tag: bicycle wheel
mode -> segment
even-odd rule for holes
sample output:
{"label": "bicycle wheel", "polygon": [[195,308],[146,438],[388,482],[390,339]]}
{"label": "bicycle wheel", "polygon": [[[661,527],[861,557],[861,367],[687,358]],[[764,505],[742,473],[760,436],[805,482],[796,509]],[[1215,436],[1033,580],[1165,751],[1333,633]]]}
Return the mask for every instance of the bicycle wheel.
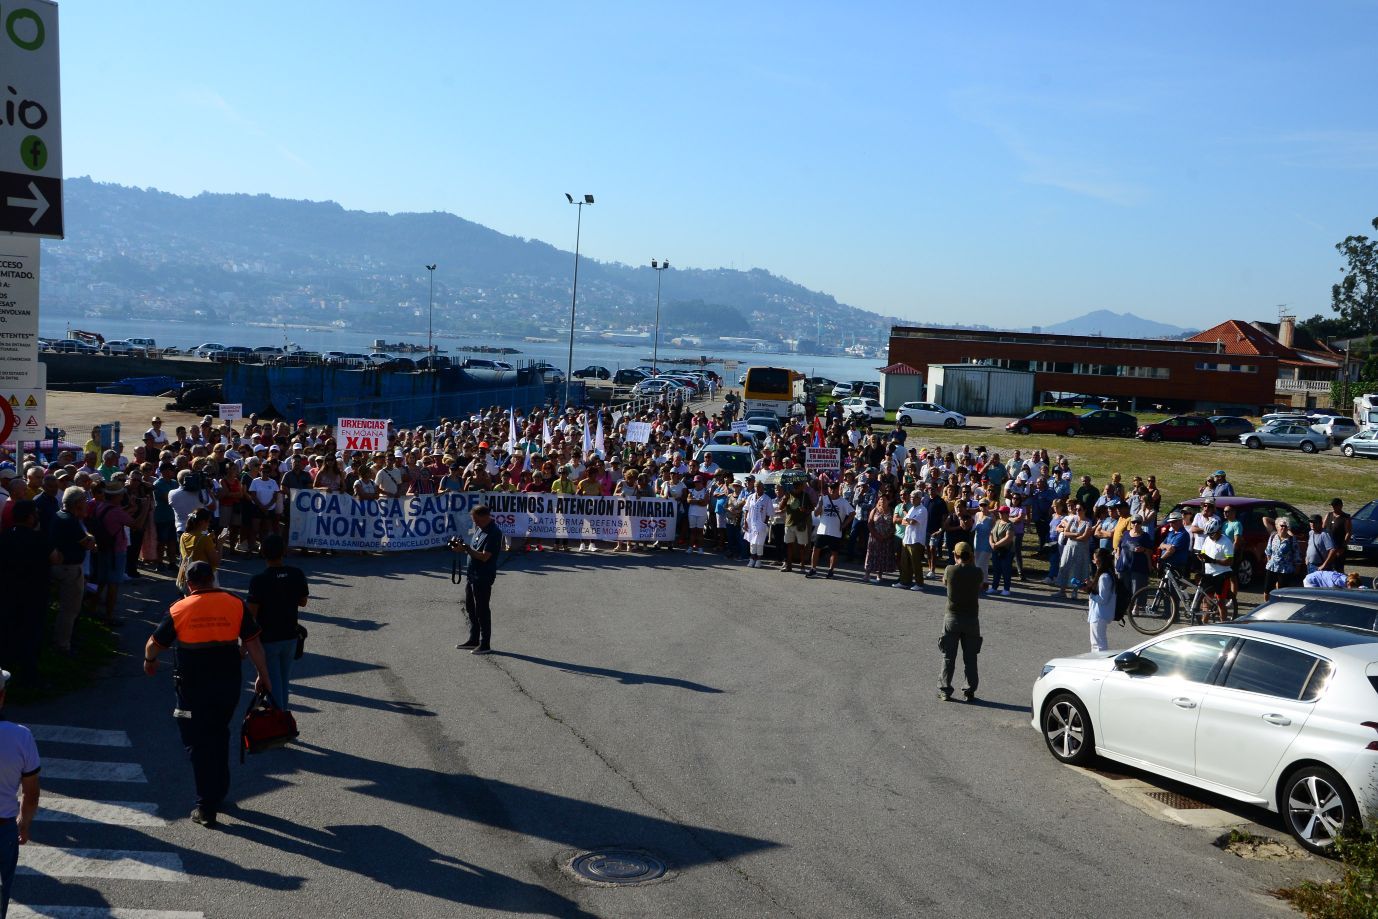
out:
{"label": "bicycle wheel", "polygon": [[1126,614],[1130,625],[1137,631],[1146,635],[1155,635],[1165,630],[1176,620],[1179,604],[1176,594],[1163,583],[1142,588],[1131,597],[1129,608]]}

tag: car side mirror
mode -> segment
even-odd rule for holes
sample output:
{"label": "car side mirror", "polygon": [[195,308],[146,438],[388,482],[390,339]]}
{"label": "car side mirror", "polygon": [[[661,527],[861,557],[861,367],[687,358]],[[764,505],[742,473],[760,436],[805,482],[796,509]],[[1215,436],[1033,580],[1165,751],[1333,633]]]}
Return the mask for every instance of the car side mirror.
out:
{"label": "car side mirror", "polygon": [[1138,654],[1131,651],[1126,651],[1119,655],[1114,660],[1114,665],[1116,670],[1128,673],[1133,673],[1139,670],[1142,662]]}

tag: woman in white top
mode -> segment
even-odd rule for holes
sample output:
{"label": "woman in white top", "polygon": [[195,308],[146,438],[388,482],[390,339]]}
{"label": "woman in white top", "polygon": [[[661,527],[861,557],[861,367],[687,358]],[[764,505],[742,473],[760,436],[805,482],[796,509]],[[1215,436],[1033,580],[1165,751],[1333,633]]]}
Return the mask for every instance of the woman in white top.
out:
{"label": "woman in white top", "polygon": [[750,555],[749,567],[760,568],[764,548],[770,529],[770,519],[774,512],[774,504],[770,496],[766,494],[764,482],[756,481],[754,488],[754,493],[746,500],[743,515],[744,535],[747,542]]}
{"label": "woman in white top", "polygon": [[1087,618],[1092,652],[1102,652],[1107,650],[1108,642],[1106,631],[1109,623],[1115,619],[1116,589],[1113,556],[1109,549],[1097,549],[1095,556],[1095,568],[1094,577],[1086,582],[1084,587],[1090,593]]}
{"label": "woman in white top", "polygon": [[705,554],[701,544],[708,514],[708,493],[707,480],[700,474],[687,490],[687,512],[689,535],[688,553]]}
{"label": "woman in white top", "polygon": [[1067,586],[1074,581],[1084,581],[1087,577],[1090,564],[1090,539],[1093,533],[1089,507],[1078,504],[1075,513],[1071,513],[1063,519],[1058,528],[1062,541],[1058,583],[1058,596],[1065,599]]}

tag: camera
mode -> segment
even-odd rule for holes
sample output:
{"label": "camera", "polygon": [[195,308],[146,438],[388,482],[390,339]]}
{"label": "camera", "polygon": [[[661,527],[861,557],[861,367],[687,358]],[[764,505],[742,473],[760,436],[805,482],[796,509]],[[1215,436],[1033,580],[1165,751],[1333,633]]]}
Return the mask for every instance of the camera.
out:
{"label": "camera", "polygon": [[464,541],[456,537],[451,537],[448,542],[449,547],[453,550],[456,550],[464,547]]}

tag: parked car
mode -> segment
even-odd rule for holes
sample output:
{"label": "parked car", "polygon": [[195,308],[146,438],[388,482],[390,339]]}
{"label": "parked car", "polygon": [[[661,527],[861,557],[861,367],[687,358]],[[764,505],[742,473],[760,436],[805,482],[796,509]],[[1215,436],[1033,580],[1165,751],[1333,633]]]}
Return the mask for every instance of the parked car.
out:
{"label": "parked car", "polygon": [[1378,560],[1378,500],[1371,500],[1351,515],[1351,533],[1347,548],[1349,552],[1359,553],[1366,559],[1370,561]]}
{"label": "parked car", "polygon": [[1181,415],[1158,422],[1140,426],[1137,432],[1137,438],[1154,442],[1164,441],[1194,443],[1207,446],[1217,438],[1217,433],[1209,418],[1193,415]]}
{"label": "parked car", "polygon": [[673,392],[680,388],[678,384],[671,380],[660,378],[652,378],[640,381],[632,387],[632,393],[639,395],[659,395],[666,392]]}
{"label": "parked car", "polygon": [[193,353],[196,357],[203,358],[209,358],[213,353],[225,350],[227,348],[223,344],[212,342],[206,342],[194,348]]}
{"label": "parked car", "polygon": [[1240,435],[1238,440],[1250,449],[1262,449],[1266,447],[1298,449],[1306,453],[1314,453],[1320,450],[1330,449],[1331,443],[1328,435],[1317,432],[1304,424],[1286,421],[1276,421],[1265,425],[1252,433]]}
{"label": "parked car", "polygon": [[748,420],[749,426],[763,427],[772,434],[779,434],[782,427],[778,416],[771,411],[758,409],[747,413],[744,420]]}
{"label": "parked car", "polygon": [[53,343],[51,347],[52,351],[60,353],[75,353],[92,354],[99,353],[98,347],[76,339],[62,339]]}
{"label": "parked car", "polygon": [[938,404],[929,402],[904,402],[896,412],[896,419],[904,424],[942,426],[950,428],[964,427],[968,424],[966,416],[957,412],[948,410]]}
{"label": "parked car", "polygon": [[322,362],[322,355],[318,352],[302,350],[297,350],[278,355],[269,362],[276,366],[304,366]]}
{"label": "parked car", "polygon": [[1092,434],[1126,436],[1134,436],[1139,426],[1136,416],[1119,411],[1104,409],[1095,409],[1080,416],[1082,434]]}
{"label": "parked car", "polygon": [[1323,623],[1378,632],[1378,594],[1370,590],[1344,590],[1309,588],[1284,588],[1272,591],[1270,600],[1239,618],[1254,621],[1297,621]]}
{"label": "parked car", "polygon": [[272,346],[258,346],[253,349],[253,353],[259,356],[259,360],[266,363],[284,353],[282,347]]}
{"label": "parked car", "polygon": [[259,363],[259,357],[252,349],[245,346],[232,346],[209,354],[209,359],[216,362],[229,363]]}
{"label": "parked car", "polygon": [[879,385],[874,383],[866,383],[857,391],[860,396],[879,400],[880,395],[879,390]]}
{"label": "parked car", "polygon": [[446,355],[426,355],[415,361],[416,370],[445,370],[453,367],[454,363],[450,357]]}
{"label": "parked car", "polygon": [[1298,410],[1282,410],[1268,413],[1261,416],[1261,421],[1264,425],[1278,421],[1293,421],[1305,424],[1310,424],[1310,417],[1307,412]]}
{"label": "parked car", "polygon": [[373,352],[368,355],[368,360],[371,365],[383,365],[393,360],[394,356],[386,352]]}
{"label": "parked car", "polygon": [[806,391],[817,394],[828,393],[837,385],[837,381],[821,376],[813,376],[806,378],[805,383]]}
{"label": "parked car", "polygon": [[839,382],[831,389],[831,396],[835,399],[839,399],[849,397],[853,395],[853,388],[851,383],[845,382]]}
{"label": "parked car", "polygon": [[[1221,513],[1226,506],[1233,506],[1242,527],[1242,534],[1235,547],[1236,577],[1241,587],[1248,587],[1263,573],[1268,532],[1264,526],[1264,518],[1286,517],[1303,556],[1310,531],[1309,518],[1291,504],[1268,499],[1234,496],[1213,499]],[[1175,505],[1170,512],[1182,514],[1188,526],[1205,499],[1193,498]],[[1167,525],[1165,516],[1159,526],[1158,542],[1166,535]]]}
{"label": "parked car", "polygon": [[1087,765],[1098,756],[1275,811],[1306,850],[1328,855],[1341,829],[1352,821],[1371,827],[1378,818],[1378,747],[1374,743],[1373,717],[1378,666],[1378,634],[1312,622],[1243,622],[1193,627],[1145,641],[1119,654],[1104,652],[1049,660],[1032,687],[1032,726],[1040,731],[1051,754],[1062,763]]}
{"label": "parked car", "polygon": [[885,410],[876,399],[858,396],[842,399],[839,404],[845,420],[849,420],[856,417],[862,417],[872,420],[884,420],[886,414]]}
{"label": "parked car", "polygon": [[1219,439],[1227,441],[1237,439],[1239,435],[1253,432],[1255,428],[1254,424],[1245,417],[1224,415],[1211,416],[1210,420],[1216,431],[1216,435]]}
{"label": "parked car", "polygon": [[575,379],[589,379],[608,380],[612,378],[612,373],[605,367],[595,365],[591,365],[572,372]]}
{"label": "parked car", "polygon": [[142,356],[146,356],[147,352],[145,348],[138,346],[127,340],[109,340],[99,347],[101,353],[109,355]]}
{"label": "parked car", "polygon": [[1347,458],[1357,455],[1378,457],[1378,430],[1365,429],[1345,439],[1340,446],[1341,451]]}
{"label": "parked car", "polygon": [[152,338],[142,338],[130,337],[127,340],[132,346],[143,349],[146,353],[151,354],[157,351],[156,341]]}
{"label": "parked car", "polygon": [[640,369],[625,368],[617,371],[612,378],[615,385],[624,386],[634,386],[643,380],[648,378],[648,375]]}
{"label": "parked car", "polygon": [[1350,418],[1334,416],[1321,417],[1311,416],[1311,430],[1329,436],[1331,444],[1340,442],[1359,431],[1359,426]]}
{"label": "parked car", "polygon": [[551,366],[540,367],[536,372],[540,375],[543,382],[555,384],[563,383],[565,378],[562,370]]}
{"label": "parked car", "polygon": [[373,365],[379,372],[414,372],[417,368],[416,362],[410,358],[402,356],[395,356],[385,362]]}
{"label": "parked car", "polygon": [[466,369],[475,369],[509,371],[515,369],[513,365],[506,361],[492,359],[476,358],[470,357],[463,360],[460,365]]}
{"label": "parked car", "polygon": [[1081,432],[1080,418],[1072,412],[1064,409],[1041,409],[1031,413],[1006,425],[1006,431],[1025,435],[1033,433],[1046,433],[1070,436],[1075,436]]}
{"label": "parked car", "polygon": [[178,356],[184,353],[182,351],[178,346],[169,346],[161,349],[161,354],[165,356]]}

